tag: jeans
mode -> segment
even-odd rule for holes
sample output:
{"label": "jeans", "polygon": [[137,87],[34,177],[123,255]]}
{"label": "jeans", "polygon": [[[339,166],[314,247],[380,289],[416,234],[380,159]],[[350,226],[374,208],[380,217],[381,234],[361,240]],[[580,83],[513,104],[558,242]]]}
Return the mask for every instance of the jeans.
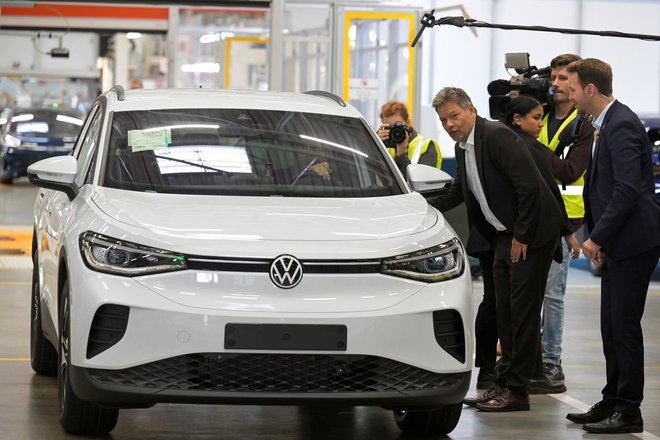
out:
{"label": "jeans", "polygon": [[544,348],[543,358],[543,362],[554,364],[560,364],[561,356],[561,347],[563,331],[564,317],[564,297],[566,289],[567,277],[570,260],[570,255],[566,242],[562,238],[563,262],[559,264],[553,261],[549,270],[544,298],[541,329],[542,333],[541,342]]}

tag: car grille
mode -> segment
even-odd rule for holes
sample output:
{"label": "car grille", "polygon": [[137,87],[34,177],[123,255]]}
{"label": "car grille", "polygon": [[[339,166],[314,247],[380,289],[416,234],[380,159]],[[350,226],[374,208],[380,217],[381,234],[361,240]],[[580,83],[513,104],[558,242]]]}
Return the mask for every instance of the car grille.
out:
{"label": "car grille", "polygon": [[197,390],[219,392],[373,392],[431,390],[455,386],[461,379],[460,375],[435,373],[395,361],[379,357],[360,355],[249,354],[206,353],[179,356],[122,370],[88,370],[90,377],[97,382],[109,385],[130,386],[163,390]]}
{"label": "car grille", "polygon": [[[193,270],[200,270],[230,272],[245,272],[268,273],[273,259],[264,260],[258,259],[239,259],[190,256],[187,260],[188,267]],[[325,274],[336,273],[380,273],[382,264],[379,260],[363,260],[345,261],[323,260],[306,260],[301,262],[305,273]]]}

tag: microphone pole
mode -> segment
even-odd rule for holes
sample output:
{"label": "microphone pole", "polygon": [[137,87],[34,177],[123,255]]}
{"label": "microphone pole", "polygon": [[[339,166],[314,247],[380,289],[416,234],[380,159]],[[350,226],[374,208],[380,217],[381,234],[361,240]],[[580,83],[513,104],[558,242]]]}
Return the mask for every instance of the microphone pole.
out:
{"label": "microphone pole", "polygon": [[434,10],[424,14],[420,22],[422,26],[415,37],[411,45],[413,47],[416,45],[423,32],[426,28],[441,25],[450,25],[458,27],[476,27],[493,28],[507,30],[521,30],[570,34],[577,34],[624,38],[639,39],[649,41],[660,41],[660,36],[656,35],[638,34],[615,31],[597,31],[561,28],[555,28],[543,26],[531,26],[500,24],[493,24],[473,19],[467,19],[461,16],[451,17],[442,17],[436,20],[433,14]]}

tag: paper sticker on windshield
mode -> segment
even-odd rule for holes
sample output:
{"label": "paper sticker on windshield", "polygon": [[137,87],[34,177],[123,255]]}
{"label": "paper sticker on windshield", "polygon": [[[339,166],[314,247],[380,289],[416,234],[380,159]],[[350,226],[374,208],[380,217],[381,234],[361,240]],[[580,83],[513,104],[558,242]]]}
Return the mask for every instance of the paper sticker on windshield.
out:
{"label": "paper sticker on windshield", "polygon": [[128,144],[134,152],[146,151],[167,148],[170,143],[171,145],[171,132],[170,128],[162,128],[164,129],[130,130],[128,132]]}

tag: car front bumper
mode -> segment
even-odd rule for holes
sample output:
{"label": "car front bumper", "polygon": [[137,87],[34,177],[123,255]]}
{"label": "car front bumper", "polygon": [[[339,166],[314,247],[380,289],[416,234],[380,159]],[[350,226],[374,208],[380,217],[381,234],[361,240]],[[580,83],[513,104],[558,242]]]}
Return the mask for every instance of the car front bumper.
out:
{"label": "car front bumper", "polygon": [[[117,407],[141,407],[163,402],[259,404],[333,403],[382,406],[391,408],[436,407],[460,402],[467,392],[472,366],[472,297],[468,270],[457,278],[440,283],[426,284],[380,274],[366,275],[311,275],[307,277],[307,288],[300,291],[275,289],[266,275],[219,274],[218,283],[190,283],[199,277],[195,270],[140,278],[129,278],[102,274],[80,267],[71,271],[71,379],[74,390],[81,399]],[[345,328],[345,346],[335,349],[325,341],[287,349],[280,345],[233,348],[226,334],[231,325],[289,326],[310,329],[315,326]],[[103,322],[107,306],[118,310],[115,330]],[[258,296],[258,301],[238,288],[246,286]]]}
{"label": "car front bumper", "polygon": [[387,359],[368,356],[210,353],[177,357],[123,370],[106,370],[71,367],[71,378],[77,397],[104,405],[119,407],[145,407],[160,403],[291,405],[313,404],[371,406],[380,406],[393,409],[426,408],[439,407],[460,402],[468,392],[471,376],[471,372],[434,373]]}

